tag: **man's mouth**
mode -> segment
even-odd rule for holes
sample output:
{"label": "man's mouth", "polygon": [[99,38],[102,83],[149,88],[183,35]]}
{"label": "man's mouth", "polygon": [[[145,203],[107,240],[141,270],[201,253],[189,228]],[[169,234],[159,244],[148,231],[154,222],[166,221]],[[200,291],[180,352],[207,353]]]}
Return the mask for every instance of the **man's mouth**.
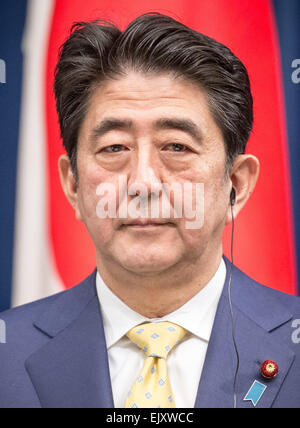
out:
{"label": "man's mouth", "polygon": [[156,228],[166,226],[176,226],[171,222],[166,220],[150,219],[131,219],[124,223],[123,222],[123,226],[133,228],[141,229],[145,229]]}

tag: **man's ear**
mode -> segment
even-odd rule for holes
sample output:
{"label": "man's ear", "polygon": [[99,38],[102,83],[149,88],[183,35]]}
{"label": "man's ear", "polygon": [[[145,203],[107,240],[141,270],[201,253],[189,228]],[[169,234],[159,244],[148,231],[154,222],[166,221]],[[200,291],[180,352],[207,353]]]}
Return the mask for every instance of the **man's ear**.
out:
{"label": "man's ear", "polygon": [[74,209],[76,218],[80,221],[83,221],[80,211],[79,207],[78,194],[78,184],[75,179],[74,174],[71,167],[71,163],[68,155],[65,154],[59,157],[58,165],[61,183],[64,192],[68,200]]}
{"label": "man's ear", "polygon": [[230,173],[230,178],[232,185],[229,190],[228,199],[228,209],[226,219],[226,224],[230,223],[232,219],[231,211],[230,196],[231,189],[234,188],[236,195],[236,199],[235,203],[232,208],[233,208],[234,217],[236,217],[246,203],[251,194],[255,188],[256,184],[259,174],[260,165],[258,160],[255,156],[251,155],[239,155],[235,160]]}

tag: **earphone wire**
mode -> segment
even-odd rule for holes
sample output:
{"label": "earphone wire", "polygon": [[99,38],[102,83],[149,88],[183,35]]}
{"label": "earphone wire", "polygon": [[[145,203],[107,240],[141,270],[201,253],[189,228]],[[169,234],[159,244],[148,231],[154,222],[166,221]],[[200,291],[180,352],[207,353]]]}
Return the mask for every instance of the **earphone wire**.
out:
{"label": "earphone wire", "polygon": [[240,361],[238,349],[235,336],[235,327],[233,310],[231,296],[231,287],[232,277],[233,265],[234,261],[233,258],[234,236],[234,221],[233,206],[231,203],[232,224],[231,247],[231,260],[230,273],[228,285],[228,296],[230,312],[232,324],[232,337],[235,351],[237,360],[236,368],[234,378],[233,390],[233,394],[234,408],[237,408],[237,393],[236,388],[237,384],[237,380],[239,369]]}

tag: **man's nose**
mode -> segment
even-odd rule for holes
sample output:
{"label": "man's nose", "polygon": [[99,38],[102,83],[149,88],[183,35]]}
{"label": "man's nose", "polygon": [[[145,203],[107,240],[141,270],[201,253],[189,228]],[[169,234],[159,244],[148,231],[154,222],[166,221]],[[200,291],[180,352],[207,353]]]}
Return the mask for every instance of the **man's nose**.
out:
{"label": "man's nose", "polygon": [[128,187],[131,187],[133,191],[132,193],[136,195],[145,196],[149,197],[151,193],[157,196],[161,195],[162,185],[160,171],[158,161],[155,157],[151,149],[145,150],[140,151],[137,156],[133,161],[128,182]]}

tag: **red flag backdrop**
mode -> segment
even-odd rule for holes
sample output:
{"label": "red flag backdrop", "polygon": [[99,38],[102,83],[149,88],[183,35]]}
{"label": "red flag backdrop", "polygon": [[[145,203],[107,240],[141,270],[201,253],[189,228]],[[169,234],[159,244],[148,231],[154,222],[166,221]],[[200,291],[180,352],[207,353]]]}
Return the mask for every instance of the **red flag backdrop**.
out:
{"label": "red flag backdrop", "polygon": [[[249,202],[236,221],[235,246],[235,264],[255,279],[269,286],[295,295],[297,289],[289,172],[286,129],[280,61],[278,43],[271,2],[267,0],[176,0],[127,1],[123,0],[56,0],[51,27],[45,79],[46,97],[46,113],[48,145],[48,182],[50,219],[49,232],[58,271],[66,287],[73,285],[85,277],[95,266],[95,254],[93,245],[83,225],[75,220],[73,211],[66,200],[60,186],[57,165],[58,156],[63,152],[60,137],[53,93],[53,76],[59,48],[66,38],[72,24],[76,21],[89,20],[103,18],[111,20],[123,28],[133,19],[142,13],[153,11],[168,14],[196,30],[216,39],[229,47],[244,63],[249,71],[254,99],[254,113],[255,119],[254,130],[248,146],[247,152],[257,156],[261,163],[261,173],[257,187]],[[225,254],[229,254],[230,227],[224,232],[224,244]]]}

